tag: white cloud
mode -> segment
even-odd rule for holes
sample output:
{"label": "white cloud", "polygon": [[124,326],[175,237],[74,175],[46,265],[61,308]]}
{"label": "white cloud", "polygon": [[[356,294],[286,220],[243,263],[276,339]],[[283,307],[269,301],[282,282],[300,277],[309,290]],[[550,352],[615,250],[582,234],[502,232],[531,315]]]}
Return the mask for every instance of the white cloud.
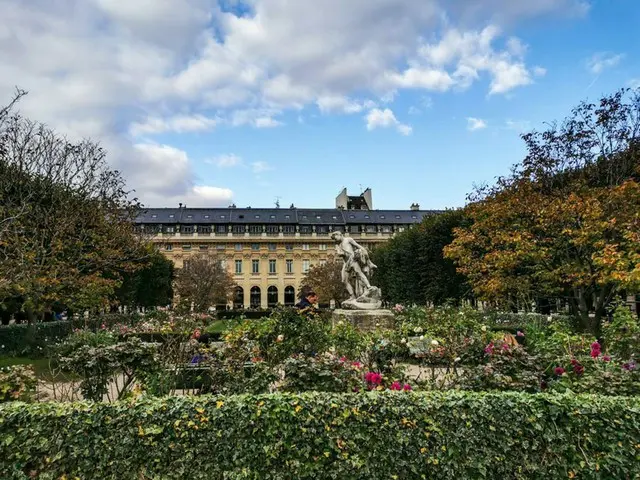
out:
{"label": "white cloud", "polygon": [[388,108],[384,109],[374,108],[368,112],[365,118],[367,123],[366,128],[370,131],[379,128],[395,128],[400,133],[406,136],[412,134],[412,127],[399,122],[392,111]]}
{"label": "white cloud", "polygon": [[266,171],[272,170],[272,168],[267,162],[263,161],[256,161],[251,163],[251,167],[254,174],[259,174]]}
{"label": "white cloud", "polygon": [[533,74],[538,77],[542,77],[546,75],[547,71],[547,69],[543,67],[539,66],[535,66],[533,69]]}
{"label": "white cloud", "polygon": [[618,65],[625,55],[623,54],[615,54],[608,52],[602,52],[594,54],[590,59],[587,60],[587,67],[591,73],[597,75],[601,74],[604,70],[612,68]]}
{"label": "white cloud", "polygon": [[211,130],[219,123],[219,119],[211,118],[202,115],[196,114],[194,115],[177,115],[169,118],[149,117],[142,123],[135,122],[131,125],[130,130],[131,135],[136,136],[148,134],[158,134],[168,132],[174,132],[178,133],[204,131]]}
{"label": "white cloud", "polygon": [[216,166],[220,168],[231,168],[241,166],[244,164],[242,158],[237,155],[233,154],[226,154],[217,156],[205,162]]}
{"label": "white cloud", "polygon": [[475,131],[487,128],[487,124],[485,120],[473,117],[468,117],[467,119],[468,125],[467,127],[469,131]]}
{"label": "white cloud", "polygon": [[411,115],[419,115],[423,112],[420,109],[414,106],[410,106],[408,110],[408,114]]}
{"label": "white cloud", "polygon": [[[464,89],[488,76],[490,93],[501,94],[532,82],[532,72],[525,62],[526,46],[516,38],[504,38],[496,27],[477,30],[478,25],[507,25],[542,15],[575,15],[588,9],[583,0],[539,0],[535,2],[515,2],[511,0],[321,0],[181,0],[60,0],[3,0],[0,21],[0,99],[7,101],[16,85],[31,91],[20,107],[24,114],[50,125],[73,138],[91,136],[109,148],[110,161],[123,171],[144,200],[164,198],[156,192],[165,188],[167,194],[204,195],[205,190],[194,190],[195,178],[189,158],[162,146],[133,146],[145,135],[207,131],[223,123],[231,126],[262,128],[280,126],[286,113],[316,104],[322,113],[364,113],[392,100],[403,88],[438,92]],[[181,165],[177,181],[156,186],[147,178],[159,158]],[[411,127],[398,123],[393,126],[404,135],[410,133]],[[242,3],[242,14],[233,8]]]}

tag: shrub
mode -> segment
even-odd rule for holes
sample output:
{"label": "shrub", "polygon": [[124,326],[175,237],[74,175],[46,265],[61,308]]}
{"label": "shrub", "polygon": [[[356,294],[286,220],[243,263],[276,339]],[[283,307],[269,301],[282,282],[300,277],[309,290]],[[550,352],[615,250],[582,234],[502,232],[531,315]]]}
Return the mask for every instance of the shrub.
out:
{"label": "shrub", "polygon": [[620,306],[615,310],[612,322],[607,322],[603,324],[603,336],[608,353],[619,357],[625,360],[631,359],[640,355],[640,326],[637,320],[627,306]]}
{"label": "shrub", "polygon": [[12,402],[0,406],[0,470],[7,479],[46,478],[97,478],[121,480],[147,478],[180,479],[338,479],[565,478],[636,478],[640,473],[639,450],[640,402],[638,398],[510,393],[482,394],[466,392],[427,393],[388,392],[359,394],[285,394],[226,397],[168,397],[107,404],[26,404]]}
{"label": "shrub", "polygon": [[38,357],[44,355],[47,346],[54,343],[62,340],[72,333],[72,324],[68,321],[51,322],[30,324],[16,324],[0,326],[0,355],[17,356],[25,356]]}
{"label": "shrub", "polygon": [[284,381],[279,390],[289,392],[319,391],[330,392],[350,392],[362,389],[362,369],[358,364],[330,355],[323,355],[315,357],[295,356],[286,359],[283,364]]}
{"label": "shrub", "polygon": [[32,367],[21,365],[0,367],[0,402],[17,401],[31,401],[35,396],[37,381]]}

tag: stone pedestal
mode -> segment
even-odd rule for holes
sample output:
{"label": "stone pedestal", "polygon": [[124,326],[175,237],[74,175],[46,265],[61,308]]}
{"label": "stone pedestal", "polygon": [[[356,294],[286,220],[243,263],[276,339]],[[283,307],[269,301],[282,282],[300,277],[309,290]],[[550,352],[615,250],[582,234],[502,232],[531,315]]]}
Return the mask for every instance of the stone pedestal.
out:
{"label": "stone pedestal", "polygon": [[375,330],[377,323],[382,328],[392,328],[394,323],[394,315],[391,311],[382,309],[368,310],[354,310],[336,309],[332,315],[332,323],[334,326],[340,321],[349,322],[361,331],[371,331]]}

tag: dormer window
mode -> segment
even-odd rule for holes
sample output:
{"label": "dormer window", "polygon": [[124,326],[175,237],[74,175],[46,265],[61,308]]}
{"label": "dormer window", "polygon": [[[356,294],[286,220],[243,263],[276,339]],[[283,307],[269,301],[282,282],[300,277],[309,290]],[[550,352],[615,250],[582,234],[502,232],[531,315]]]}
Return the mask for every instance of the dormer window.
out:
{"label": "dormer window", "polygon": [[274,215],[270,215],[271,220],[272,219],[275,219],[277,217]]}
{"label": "dormer window", "polygon": [[320,220],[321,218],[321,216],[320,215],[316,215],[316,219]]}
{"label": "dormer window", "polygon": [[396,220],[397,219],[401,219],[401,216],[399,215],[395,215]]}
{"label": "dormer window", "polygon": [[255,219],[259,219],[260,217],[260,215],[255,215]]}
{"label": "dormer window", "polygon": [[369,215],[365,215],[364,217],[365,219],[369,219],[371,217]]}
{"label": "dormer window", "polygon": [[157,214],[152,214],[151,217],[152,219],[156,219],[157,218]]}
{"label": "dormer window", "polygon": [[173,214],[169,214],[169,218],[173,218],[176,216]]}
{"label": "dormer window", "polygon": [[380,219],[385,219],[385,216],[384,215],[380,215]]}
{"label": "dormer window", "polygon": [[210,215],[204,215],[204,219],[209,219],[210,217]]}

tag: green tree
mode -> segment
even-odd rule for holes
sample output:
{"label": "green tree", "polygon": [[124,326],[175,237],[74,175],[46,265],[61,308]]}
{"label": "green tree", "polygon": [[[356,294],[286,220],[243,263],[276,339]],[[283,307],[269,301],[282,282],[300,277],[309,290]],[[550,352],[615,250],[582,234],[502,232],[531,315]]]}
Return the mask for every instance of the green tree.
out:
{"label": "green tree", "polygon": [[170,304],[173,299],[174,263],[153,248],[143,263],[144,266],[137,271],[124,273],[122,284],[116,292],[116,298],[119,304],[131,306],[149,307],[164,306]]}
{"label": "green tree", "polygon": [[569,301],[583,328],[597,335],[607,304],[624,288],[637,292],[640,285],[640,114],[640,91],[622,90],[595,103],[581,103],[560,126],[553,124],[548,130],[522,135],[529,151],[522,163],[516,166],[510,176],[499,179],[495,185],[479,188],[472,196],[466,212],[472,223],[456,230],[456,237],[445,253],[458,264],[460,272],[467,275],[478,297],[508,305],[517,302],[530,304],[538,296],[563,297]]}
{"label": "green tree", "polygon": [[105,307],[120,281],[120,272],[136,269],[147,253],[145,239],[135,231],[134,220],[139,211],[140,204],[130,197],[120,173],[109,168],[105,153],[97,144],[87,141],[72,143],[44,125],[30,121],[14,111],[15,103],[24,93],[19,91],[16,100],[0,112],[0,302],[18,297],[23,300],[22,307],[31,322],[58,302],[78,310]]}
{"label": "green tree", "polygon": [[333,299],[338,306],[349,297],[341,276],[343,262],[339,260],[331,259],[325,263],[312,266],[303,278],[301,292],[311,290],[315,291],[319,297],[319,301],[323,304],[328,304]]}
{"label": "green tree", "polygon": [[195,312],[206,312],[209,307],[221,304],[226,304],[231,297],[235,283],[231,275],[218,259],[207,255],[194,255],[184,262],[184,267],[178,271],[175,283],[176,292],[179,296],[180,305],[184,308],[190,308],[192,304]]}
{"label": "green tree", "polygon": [[455,265],[450,259],[444,258],[443,250],[454,238],[454,229],[465,224],[465,218],[462,210],[451,210],[440,214],[426,217],[419,225],[399,234],[388,242],[374,250],[374,262],[378,266],[374,283],[380,287],[386,300],[394,303],[419,304],[430,302],[436,305],[447,303],[458,303],[462,300],[471,298],[471,289],[464,276],[457,272]]}

